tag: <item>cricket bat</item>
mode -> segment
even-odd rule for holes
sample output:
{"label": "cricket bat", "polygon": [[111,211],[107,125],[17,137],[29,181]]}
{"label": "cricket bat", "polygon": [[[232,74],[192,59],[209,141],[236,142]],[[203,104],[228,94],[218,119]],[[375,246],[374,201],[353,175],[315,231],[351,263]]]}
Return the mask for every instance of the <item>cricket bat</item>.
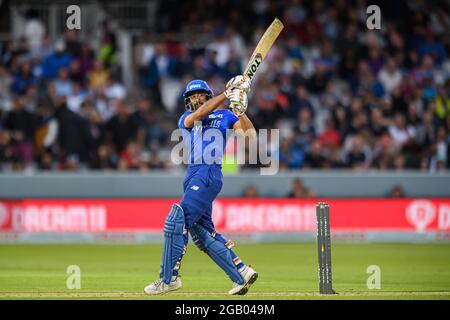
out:
{"label": "cricket bat", "polygon": [[276,17],[269,27],[268,27],[256,46],[248,63],[243,73],[244,77],[246,75],[251,80],[254,76],[260,65],[265,58],[270,49],[273,45],[275,41],[284,27],[283,23]]}

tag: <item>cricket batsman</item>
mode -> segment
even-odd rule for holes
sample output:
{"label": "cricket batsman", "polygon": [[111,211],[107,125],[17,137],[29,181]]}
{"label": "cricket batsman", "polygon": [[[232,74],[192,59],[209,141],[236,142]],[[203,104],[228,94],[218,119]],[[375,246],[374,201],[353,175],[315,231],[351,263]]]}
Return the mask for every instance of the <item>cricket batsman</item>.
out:
{"label": "cricket batsman", "polygon": [[[212,219],[212,204],[222,188],[223,180],[221,163],[226,144],[226,131],[231,128],[238,134],[244,134],[252,139],[256,138],[256,131],[251,121],[245,114],[248,102],[247,93],[250,89],[250,80],[243,76],[235,76],[227,83],[225,91],[219,95],[214,97],[212,91],[206,82],[201,80],[194,80],[188,83],[183,95],[187,111],[180,116],[178,126],[183,131],[183,143],[187,143],[189,163],[183,182],[184,194],[180,203],[174,203],[164,223],[164,242],[160,274],[159,279],[144,288],[144,292],[149,295],[163,294],[181,288],[182,284],[179,275],[179,270],[182,258],[186,251],[189,231],[196,246],[207,254],[227,275],[233,283],[229,295],[244,295],[259,276],[250,265],[245,265],[232,249],[234,244],[231,240],[227,240],[219,233],[215,229]],[[202,152],[218,142],[219,147],[219,155],[215,154],[215,160],[212,164]],[[209,130],[219,130],[220,141],[204,138]],[[222,105],[226,100],[230,100],[230,109],[226,108]]]}

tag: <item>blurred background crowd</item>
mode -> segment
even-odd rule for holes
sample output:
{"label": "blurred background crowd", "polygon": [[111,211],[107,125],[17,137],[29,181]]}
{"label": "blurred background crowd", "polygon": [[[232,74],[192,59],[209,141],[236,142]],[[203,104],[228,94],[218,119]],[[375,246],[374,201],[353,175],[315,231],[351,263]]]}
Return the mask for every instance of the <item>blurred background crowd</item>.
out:
{"label": "blurred background crowd", "polygon": [[106,170],[177,170],[170,160],[171,145],[170,136],[184,107],[181,95],[187,82],[195,78],[206,80],[218,95],[229,78],[240,73],[264,30],[277,15],[286,26],[258,73],[250,92],[248,113],[257,129],[280,129],[279,149],[270,151],[278,155],[281,170],[321,169],[388,170],[412,169],[433,172],[450,168],[450,1],[381,1],[381,30],[369,30],[366,25],[368,1],[304,1],[300,0],[278,1],[261,0],[251,1],[204,0],[180,2],[157,1],[157,18],[154,28],[142,32],[132,43],[132,67],[136,71],[132,87],[122,81],[120,37],[116,27],[107,20],[98,27],[100,34],[94,46],[92,39],[81,39],[77,30],[68,30],[57,37],[48,36],[45,23],[34,10],[28,10],[22,36],[3,40],[0,44],[0,171],[97,169]]}

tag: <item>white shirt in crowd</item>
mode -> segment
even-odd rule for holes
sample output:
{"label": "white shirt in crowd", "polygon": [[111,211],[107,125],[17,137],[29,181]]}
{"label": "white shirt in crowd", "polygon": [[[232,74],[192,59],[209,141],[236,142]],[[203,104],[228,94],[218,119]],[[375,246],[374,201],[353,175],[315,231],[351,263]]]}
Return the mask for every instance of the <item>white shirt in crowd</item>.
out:
{"label": "white shirt in crowd", "polygon": [[396,146],[399,147],[403,145],[408,139],[413,138],[415,137],[416,133],[416,129],[412,126],[408,126],[404,129],[398,127],[392,124],[389,128],[389,133],[392,138],[394,141]]}
{"label": "white shirt in crowd", "polygon": [[386,91],[390,93],[391,92],[400,84],[402,79],[402,75],[400,71],[397,69],[393,72],[392,73],[390,72],[386,69],[382,69],[379,74],[379,79],[380,81],[383,85]]}

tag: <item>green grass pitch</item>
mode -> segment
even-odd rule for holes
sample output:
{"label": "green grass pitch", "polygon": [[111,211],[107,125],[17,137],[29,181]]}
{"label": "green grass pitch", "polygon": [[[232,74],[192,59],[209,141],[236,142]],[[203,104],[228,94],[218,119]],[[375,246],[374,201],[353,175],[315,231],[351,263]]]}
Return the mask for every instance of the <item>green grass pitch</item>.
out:
{"label": "green grass pitch", "polygon": [[[246,296],[227,296],[227,292],[231,287],[231,280],[205,255],[190,243],[181,268],[182,289],[162,296],[148,297],[143,294],[143,287],[158,277],[162,244],[46,245],[8,244],[0,245],[0,299],[183,299],[255,299],[259,300],[266,299],[450,299],[450,244],[359,244],[337,243],[332,244],[333,276],[334,288],[339,295],[318,295],[317,262],[317,249],[315,243],[262,243],[258,244],[239,244],[234,248],[244,262],[252,264],[260,276]],[[81,270],[81,290],[70,290],[66,288],[66,281],[69,276],[66,272],[68,265],[78,265]],[[378,265],[381,270],[381,290],[368,290],[366,283],[369,275],[366,268],[370,265]]]}

